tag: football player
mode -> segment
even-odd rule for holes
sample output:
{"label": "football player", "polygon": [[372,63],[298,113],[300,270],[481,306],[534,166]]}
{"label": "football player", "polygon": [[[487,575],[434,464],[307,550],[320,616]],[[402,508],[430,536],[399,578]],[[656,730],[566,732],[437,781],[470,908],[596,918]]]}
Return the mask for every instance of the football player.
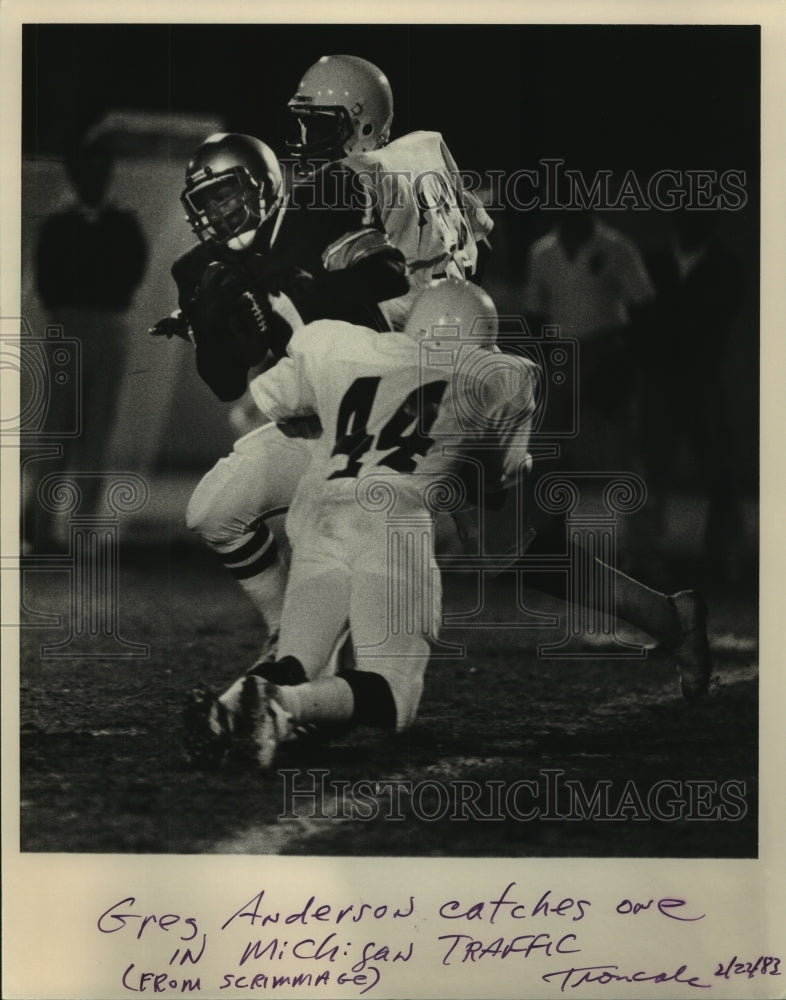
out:
{"label": "football player", "polygon": [[[301,179],[289,192],[272,246],[264,256],[265,285],[270,292],[287,295],[305,322],[324,317],[340,319],[374,329],[400,328],[411,303],[410,286],[447,276],[479,278],[482,253],[492,223],[478,201],[464,190],[452,157],[438,133],[419,132],[388,143],[393,112],[393,98],[388,80],[376,66],[355,56],[327,56],[308,70],[289,106],[297,134],[288,146],[301,165]],[[269,431],[246,436],[202,479],[189,505],[186,522],[217,552],[265,619],[270,635],[275,635],[280,618],[282,563],[276,552],[276,517],[287,505],[308,454],[302,442],[283,446],[281,436]],[[470,539],[475,530],[472,520],[457,512],[459,531]],[[316,171],[309,166],[316,155],[326,159]]]}
{"label": "football player", "polygon": [[[440,581],[434,561],[432,511],[437,493],[461,495],[463,484],[475,480],[481,498],[518,482],[530,467],[528,447],[538,369],[524,358],[493,353],[498,323],[493,303],[481,289],[457,279],[429,283],[416,299],[404,332],[381,337],[339,322],[317,322],[295,332],[286,359],[253,380],[250,391],[261,410],[274,420],[318,413],[325,431],[312,452],[309,468],[299,484],[287,518],[293,553],[276,662],[253,668],[236,686],[235,707],[206,693],[204,705],[213,724],[199,748],[199,763],[222,761],[236,738],[250,739],[255,761],[263,770],[271,767],[278,744],[294,737],[298,727],[363,724],[399,731],[411,725],[418,709],[430,645],[436,637],[440,615]],[[617,614],[670,648],[677,659],[684,696],[696,698],[707,689],[711,668],[702,601],[691,591],[670,596],[655,592],[595,559],[596,573],[613,576]],[[350,623],[356,666],[336,671],[329,658],[346,620]],[[469,474],[461,453],[486,456],[482,474]]]}
{"label": "football player", "polygon": [[[251,393],[262,411],[274,421],[317,414],[324,430],[312,449],[309,467],[299,484],[285,521],[293,552],[276,661],[256,666],[219,700],[204,692],[202,706],[213,723],[200,744],[190,743],[192,761],[199,763],[221,760],[237,737],[249,735],[259,767],[269,768],[277,743],[293,734],[296,726],[366,724],[402,731],[415,720],[431,643],[438,634],[441,600],[439,572],[434,562],[432,506],[441,487],[459,503],[465,492],[498,491],[515,482],[530,459],[527,450],[537,368],[524,358],[492,353],[498,325],[494,305],[482,290],[458,278],[428,284],[412,309],[405,331],[381,337],[371,330],[336,321],[317,321],[294,332],[286,358],[251,382]],[[336,673],[331,654],[348,620],[357,667]],[[464,444],[492,459],[486,476],[458,456]]]}
{"label": "football player", "polygon": [[[286,226],[288,198],[283,195],[282,175],[276,157],[266,145],[250,135],[216,133],[201,144],[187,165],[182,204],[199,243],[175,262],[171,271],[178,287],[179,312],[155,325],[151,333],[194,340],[198,373],[222,401],[238,400],[246,392],[249,375],[282,355],[293,329],[315,316],[341,318],[379,330],[388,329],[376,299],[400,295],[409,287],[402,254],[391,246],[379,222],[367,209],[293,211],[294,224]],[[277,632],[286,578],[286,547],[283,543],[283,515],[308,460],[309,438],[320,431],[313,421],[292,425],[258,427],[238,440],[231,455],[220,460],[199,483],[186,510],[186,522],[207,541],[264,617],[270,634]],[[364,254],[322,267],[315,245],[320,241],[356,232],[362,226]],[[276,252],[283,235],[289,241],[285,251]],[[309,240],[303,239],[309,226],[315,231]]]}
{"label": "football player", "polygon": [[[323,57],[307,70],[289,104],[291,133],[286,148],[299,164],[301,176],[310,180],[303,188],[318,191],[325,186],[325,172],[344,178],[342,193],[377,211],[390,242],[405,255],[411,289],[403,296],[385,302],[382,308],[395,330],[403,329],[409,310],[421,287],[433,280],[448,277],[466,278],[479,284],[490,247],[488,240],[493,224],[478,198],[464,187],[457,165],[442,136],[438,132],[417,131],[389,141],[393,115],[393,97],[389,82],[379,67],[357,56],[333,55]],[[324,252],[327,260],[353,252],[363,239],[359,232],[356,241],[327,247]]]}
{"label": "football player", "polygon": [[[190,338],[196,343],[197,370],[221,401],[236,400],[246,392],[248,369],[261,362],[268,351],[280,358],[293,327],[318,317],[342,318],[381,330],[388,326],[377,305],[378,300],[397,295],[408,288],[401,252],[392,247],[379,221],[366,210],[336,209],[327,214],[310,205],[311,210],[287,215],[291,196],[285,196],[280,165],[268,146],[252,136],[234,133],[219,133],[206,138],[189,161],[181,199],[189,224],[200,241],[176,261],[171,270],[178,289],[179,311],[152,327],[151,333]],[[326,269],[315,255],[314,246],[333,236],[343,237],[363,226],[366,249],[363,257]],[[308,225],[314,231],[309,239],[303,239]],[[280,239],[284,220],[285,240]]]}

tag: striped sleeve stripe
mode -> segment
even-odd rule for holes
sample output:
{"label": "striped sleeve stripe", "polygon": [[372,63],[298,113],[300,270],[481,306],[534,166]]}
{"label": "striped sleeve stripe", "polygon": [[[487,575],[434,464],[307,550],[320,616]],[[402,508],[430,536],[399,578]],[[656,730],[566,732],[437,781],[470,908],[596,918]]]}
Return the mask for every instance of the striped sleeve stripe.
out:
{"label": "striped sleeve stripe", "polygon": [[244,542],[232,550],[219,554],[222,561],[229,566],[241,563],[257,553],[261,546],[265,544],[271,533],[269,528],[265,522],[268,518],[286,514],[289,509],[289,506],[281,506],[264,512],[250,527],[253,534]]}
{"label": "striped sleeve stripe", "polygon": [[236,579],[245,579],[258,573],[269,567],[275,561],[278,551],[274,536],[265,522],[260,520],[251,538],[233,550],[221,554],[221,559],[232,576]]}
{"label": "striped sleeve stripe", "polygon": [[232,550],[221,554],[222,561],[228,566],[241,564],[257,554],[262,547],[266,545],[268,541],[272,536],[270,528],[260,519],[253,528],[253,534],[244,542]]}
{"label": "striped sleeve stripe", "polygon": [[278,547],[275,538],[271,535],[270,539],[268,544],[258,557],[254,559],[244,566],[232,567],[228,567],[230,573],[235,580],[244,580],[249,578],[255,576],[271,566],[276,560],[278,556]]}
{"label": "striped sleeve stripe", "polygon": [[341,270],[350,266],[369,254],[390,246],[389,242],[385,234],[377,228],[369,227],[346,235],[327,247],[322,255],[322,262],[325,269],[329,271]]}

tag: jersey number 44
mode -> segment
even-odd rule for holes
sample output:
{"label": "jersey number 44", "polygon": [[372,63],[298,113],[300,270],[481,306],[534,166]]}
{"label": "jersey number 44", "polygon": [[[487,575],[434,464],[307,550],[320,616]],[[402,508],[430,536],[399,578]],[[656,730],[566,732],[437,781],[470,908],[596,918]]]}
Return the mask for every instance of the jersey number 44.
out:
{"label": "jersey number 44", "polygon": [[330,479],[357,476],[369,452],[385,453],[375,460],[369,456],[373,465],[383,465],[403,474],[415,471],[418,456],[424,456],[434,443],[434,439],[428,436],[438,414],[440,404],[448,384],[446,380],[438,380],[420,385],[411,391],[377,433],[369,433],[368,425],[381,379],[376,376],[356,378],[343,397],[338,411],[335,444],[331,455],[347,455],[347,466],[330,474]]}

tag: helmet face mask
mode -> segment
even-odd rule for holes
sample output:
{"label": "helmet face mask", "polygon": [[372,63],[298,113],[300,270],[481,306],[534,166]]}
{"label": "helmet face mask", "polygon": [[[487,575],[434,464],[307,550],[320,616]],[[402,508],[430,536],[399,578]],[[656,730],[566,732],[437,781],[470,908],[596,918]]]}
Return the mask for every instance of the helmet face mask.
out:
{"label": "helmet face mask", "polygon": [[259,186],[246,170],[237,167],[215,174],[210,173],[206,180],[196,181],[183,192],[181,199],[193,231],[204,242],[225,243],[248,232],[256,232],[262,221]]}
{"label": "helmet face mask", "polygon": [[287,147],[290,154],[302,163],[318,158],[339,159],[351,154],[375,150],[386,144],[389,138],[393,115],[393,97],[389,82],[383,73],[370,62],[355,56],[336,55],[323,57],[307,70],[288,106],[291,114],[291,129]]}
{"label": "helmet face mask", "polygon": [[353,127],[350,117],[346,109],[342,107],[317,108],[306,105],[291,105],[289,131],[286,144],[289,153],[301,161],[320,159],[337,159],[343,157],[346,143],[352,137]]}
{"label": "helmet face mask", "polygon": [[263,223],[274,216],[281,202],[282,179],[277,161],[268,147],[253,137],[236,134],[220,134],[207,138],[187,166],[185,188],[181,195],[181,201],[192,229],[201,242],[222,244],[233,250],[241,250],[250,246]]}

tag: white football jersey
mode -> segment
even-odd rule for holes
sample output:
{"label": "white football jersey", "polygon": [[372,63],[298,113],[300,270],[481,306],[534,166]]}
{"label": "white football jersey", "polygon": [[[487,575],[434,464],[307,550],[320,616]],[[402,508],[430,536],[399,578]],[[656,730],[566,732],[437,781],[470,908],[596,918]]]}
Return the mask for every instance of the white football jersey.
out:
{"label": "white football jersey", "polygon": [[321,438],[314,443],[311,465],[300,484],[289,515],[292,523],[313,513],[319,502],[327,498],[355,500],[357,482],[367,476],[395,478],[395,492],[401,501],[422,509],[422,494],[427,481],[444,478],[464,466],[459,455],[469,449],[488,458],[490,487],[498,487],[529,461],[528,445],[538,367],[525,359],[470,344],[419,342],[402,333],[382,334],[338,321],[320,320],[301,328],[292,336],[286,357],[251,382],[251,392],[259,408],[277,422],[299,415],[318,413],[323,429]]}
{"label": "white football jersey", "polygon": [[404,254],[411,282],[410,293],[381,305],[395,329],[401,329],[412,302],[422,287],[431,280],[447,277],[468,278],[475,272],[478,254],[477,243],[491,232],[493,223],[475,195],[465,190],[456,164],[441,135],[435,132],[418,131],[401,137],[378,150],[350,155],[344,162],[354,172],[381,220],[390,243]]}

